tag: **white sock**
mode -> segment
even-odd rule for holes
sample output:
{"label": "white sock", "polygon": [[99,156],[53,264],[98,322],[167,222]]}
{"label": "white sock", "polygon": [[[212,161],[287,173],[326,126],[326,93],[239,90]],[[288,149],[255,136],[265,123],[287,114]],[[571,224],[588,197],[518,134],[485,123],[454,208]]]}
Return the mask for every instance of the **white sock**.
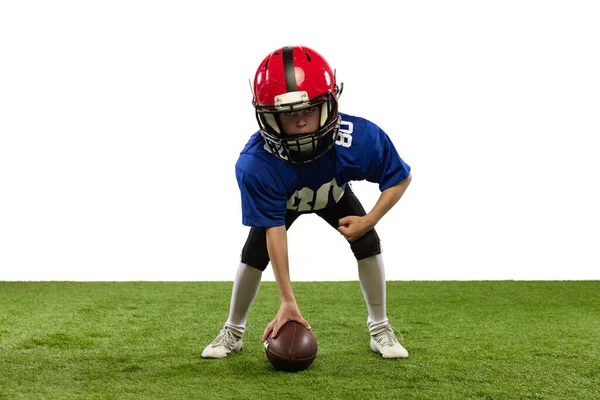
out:
{"label": "white sock", "polygon": [[368,313],[368,318],[367,323],[370,333],[388,324],[388,319],[386,313],[386,287],[384,263],[381,254],[358,260],[358,270],[360,283],[363,295],[367,305]]}
{"label": "white sock", "polygon": [[236,275],[233,286],[228,319],[225,326],[228,326],[241,336],[243,335],[245,328],[247,315],[251,305],[259,289],[261,281],[262,271],[240,262]]}

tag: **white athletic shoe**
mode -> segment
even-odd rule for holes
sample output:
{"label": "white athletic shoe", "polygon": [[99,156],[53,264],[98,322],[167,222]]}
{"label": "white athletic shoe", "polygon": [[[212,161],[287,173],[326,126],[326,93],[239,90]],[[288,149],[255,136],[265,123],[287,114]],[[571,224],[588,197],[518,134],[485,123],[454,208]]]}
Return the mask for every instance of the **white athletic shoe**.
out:
{"label": "white athletic shoe", "polygon": [[243,344],[242,337],[233,332],[230,328],[226,326],[220,332],[216,339],[203,350],[201,357],[204,358],[210,358],[217,359],[226,357],[231,352],[240,352]]}
{"label": "white athletic shoe", "polygon": [[408,358],[409,356],[408,352],[399,342],[394,334],[393,328],[389,324],[372,334],[371,336],[370,345],[372,351],[380,354],[384,358]]}

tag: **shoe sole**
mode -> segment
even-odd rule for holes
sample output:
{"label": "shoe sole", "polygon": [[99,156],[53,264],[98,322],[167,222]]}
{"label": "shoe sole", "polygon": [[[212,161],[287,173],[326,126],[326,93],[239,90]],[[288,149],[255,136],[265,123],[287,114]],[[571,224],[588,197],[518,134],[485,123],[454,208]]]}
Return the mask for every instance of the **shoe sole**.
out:
{"label": "shoe sole", "polygon": [[221,359],[226,358],[229,354],[234,353],[241,352],[243,348],[238,349],[240,350],[233,350],[225,355],[224,357],[215,357],[205,356],[201,355],[201,358],[204,359]]}
{"label": "shoe sole", "polygon": [[375,348],[371,347],[371,351],[374,353],[379,354],[382,358],[387,359],[405,359],[409,358],[409,355],[405,356],[391,356],[393,357],[383,355],[380,351]]}

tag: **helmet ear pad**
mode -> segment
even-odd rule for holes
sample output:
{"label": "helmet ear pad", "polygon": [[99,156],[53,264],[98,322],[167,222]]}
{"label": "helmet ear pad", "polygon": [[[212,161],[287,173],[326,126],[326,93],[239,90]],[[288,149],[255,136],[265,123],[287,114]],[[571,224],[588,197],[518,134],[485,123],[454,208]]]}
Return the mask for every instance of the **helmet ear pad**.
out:
{"label": "helmet ear pad", "polygon": [[324,102],[321,106],[320,119],[320,123],[319,127],[322,128],[325,124],[329,116],[329,111],[330,113],[329,106],[329,102]]}
{"label": "helmet ear pad", "polygon": [[276,133],[281,135],[282,133],[277,120],[275,116],[275,114],[269,113],[264,113],[263,116],[265,124],[272,128]]}

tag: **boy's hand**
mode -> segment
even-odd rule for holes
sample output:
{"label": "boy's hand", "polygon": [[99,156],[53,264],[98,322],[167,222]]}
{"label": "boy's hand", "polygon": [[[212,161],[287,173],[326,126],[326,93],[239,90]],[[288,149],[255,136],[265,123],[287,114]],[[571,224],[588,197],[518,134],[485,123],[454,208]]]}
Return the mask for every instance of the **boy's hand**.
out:
{"label": "boy's hand", "polygon": [[340,219],[339,218],[338,225],[339,223],[338,230],[347,240],[352,241],[356,240],[364,235],[373,228],[367,221],[366,217],[352,216],[348,216]]}
{"label": "boy's hand", "polygon": [[276,316],[267,326],[264,331],[262,339],[263,342],[266,341],[270,334],[272,333],[272,337],[275,338],[278,334],[281,327],[288,321],[293,320],[297,321],[303,325],[308,329],[312,329],[309,324],[301,315],[297,305],[294,301],[293,303],[282,303],[278,312]]}

